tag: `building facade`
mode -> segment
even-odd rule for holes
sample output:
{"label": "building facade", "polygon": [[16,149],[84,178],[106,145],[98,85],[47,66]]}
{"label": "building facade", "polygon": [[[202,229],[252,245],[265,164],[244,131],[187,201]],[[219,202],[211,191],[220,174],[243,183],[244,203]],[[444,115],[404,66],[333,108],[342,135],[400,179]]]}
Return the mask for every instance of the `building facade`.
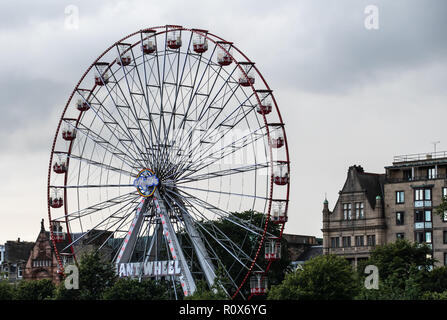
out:
{"label": "building facade", "polygon": [[[60,273],[57,259],[49,231],[46,231],[44,225],[44,221],[42,218],[40,231],[36,240],[27,259],[23,279],[26,280],[37,280],[48,279],[56,284],[60,282],[62,278]],[[56,241],[57,245],[62,248],[69,244],[65,239],[64,234],[62,233],[59,225],[53,225],[55,233],[55,237],[59,237]]]}
{"label": "building facade", "polygon": [[391,166],[386,166],[384,174],[365,173],[361,166],[353,166],[349,168],[347,178],[333,211],[329,211],[329,205],[326,199],[323,208],[323,253],[340,255],[351,261],[356,266],[358,261],[369,257],[370,253],[376,246],[392,242],[399,238],[406,239],[412,242],[426,243],[433,249],[433,256],[437,261],[436,265],[447,265],[447,215],[439,216],[435,214],[435,209],[441,203],[442,197],[447,195],[447,153],[443,152],[436,153],[408,155],[395,157]]}
{"label": "building facade", "polygon": [[22,280],[27,260],[34,243],[32,242],[21,241],[20,238],[16,241],[8,241],[4,244],[2,250],[1,248],[3,258],[0,267],[0,273],[2,278],[7,280],[11,282]]}

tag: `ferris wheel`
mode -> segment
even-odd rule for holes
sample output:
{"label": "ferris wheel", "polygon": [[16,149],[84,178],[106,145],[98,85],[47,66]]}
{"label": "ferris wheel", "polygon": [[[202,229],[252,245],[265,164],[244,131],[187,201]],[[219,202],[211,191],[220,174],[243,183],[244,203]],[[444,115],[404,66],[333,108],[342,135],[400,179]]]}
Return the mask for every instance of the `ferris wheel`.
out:
{"label": "ferris wheel", "polygon": [[107,48],[84,73],[68,99],[57,127],[51,150],[48,178],[48,208],[51,234],[61,273],[68,262],[76,262],[85,246],[94,245],[95,250],[106,252],[115,264],[120,277],[165,279],[170,285],[172,297],[189,296],[195,292],[198,281],[204,281],[211,287],[222,277],[226,279],[226,284],[217,283],[231,298],[247,298],[266,293],[268,273],[271,263],[281,257],[280,241],[287,218],[290,175],[289,157],[284,124],[272,91],[254,63],[233,44],[205,30],[169,25],[140,30],[125,37]]}

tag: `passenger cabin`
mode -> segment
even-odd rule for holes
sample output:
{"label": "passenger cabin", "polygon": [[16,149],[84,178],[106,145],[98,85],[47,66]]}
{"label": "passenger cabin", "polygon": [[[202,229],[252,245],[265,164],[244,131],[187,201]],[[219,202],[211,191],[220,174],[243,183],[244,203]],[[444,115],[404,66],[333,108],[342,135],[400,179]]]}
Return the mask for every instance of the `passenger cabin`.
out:
{"label": "passenger cabin", "polygon": [[264,273],[254,273],[250,278],[250,293],[253,295],[263,295],[267,293],[268,280],[267,277]]}
{"label": "passenger cabin", "polygon": [[121,66],[126,66],[130,64],[132,60],[131,55],[131,46],[130,44],[126,44],[122,43],[117,45],[118,52],[118,56],[116,59],[116,63]]}
{"label": "passenger cabin", "polygon": [[108,70],[109,64],[104,62],[99,62],[95,64],[95,68],[96,68],[94,77],[95,81],[95,84],[99,86],[102,86],[108,83],[109,81],[109,75]]}
{"label": "passenger cabin", "polygon": [[285,223],[288,219],[287,214],[287,205],[286,201],[274,201],[272,205],[271,221],[274,223],[279,224]]}
{"label": "passenger cabin", "polygon": [[144,54],[151,54],[155,52],[156,51],[155,36],[156,31],[154,30],[150,30],[142,33],[142,39],[143,37],[142,44],[142,50]]}
{"label": "passenger cabin", "polygon": [[207,51],[208,49],[208,42],[205,36],[196,34],[193,40],[193,50],[197,53],[203,53]]}
{"label": "passenger cabin", "polygon": [[179,49],[182,45],[181,34],[180,30],[174,30],[168,32],[167,45],[170,49],[175,50]]}
{"label": "passenger cabin", "polygon": [[62,207],[63,203],[63,199],[61,193],[61,191],[56,188],[53,187],[50,189],[49,204],[52,208],[58,208]]}
{"label": "passenger cabin", "polygon": [[270,113],[272,110],[272,103],[270,95],[270,91],[262,91],[260,90],[256,92],[260,93],[259,94],[260,103],[258,103],[256,111],[260,114],[262,115],[266,115]]}
{"label": "passenger cabin", "polygon": [[289,183],[289,179],[288,164],[287,162],[279,161],[278,161],[275,169],[274,176],[274,183],[277,185],[285,185]]}
{"label": "passenger cabin", "polygon": [[253,63],[239,63],[242,69],[240,72],[239,77],[239,84],[244,87],[248,87],[254,84],[255,80],[253,70]]}
{"label": "passenger cabin", "polygon": [[281,244],[279,239],[277,238],[271,238],[265,242],[265,259],[269,261],[273,261],[278,260],[281,258]]}
{"label": "passenger cabin", "polygon": [[231,43],[224,43],[220,42],[218,43],[217,54],[217,61],[219,65],[223,66],[227,66],[231,64],[233,59],[232,60],[231,53]]}

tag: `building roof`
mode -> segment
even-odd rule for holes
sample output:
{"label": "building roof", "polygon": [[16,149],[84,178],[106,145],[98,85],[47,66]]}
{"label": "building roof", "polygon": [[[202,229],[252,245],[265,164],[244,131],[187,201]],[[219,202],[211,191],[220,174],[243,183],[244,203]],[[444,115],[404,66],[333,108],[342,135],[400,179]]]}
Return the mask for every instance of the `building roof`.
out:
{"label": "building roof", "polygon": [[34,246],[34,242],[28,242],[20,241],[20,239],[16,240],[18,241],[7,241],[5,244],[5,262],[10,263],[16,263],[26,261],[28,260],[31,251]]}
{"label": "building roof", "polygon": [[365,192],[368,200],[372,208],[375,208],[376,200],[376,196],[380,196],[383,200],[383,187],[385,180],[386,174],[366,173],[361,166],[354,165],[354,166],[349,167],[348,174],[346,181],[341,192],[344,193]]}
{"label": "building roof", "polygon": [[304,251],[297,259],[297,261],[306,261],[311,259],[315,257],[323,254],[323,246],[321,245],[314,245],[316,246],[311,246]]}

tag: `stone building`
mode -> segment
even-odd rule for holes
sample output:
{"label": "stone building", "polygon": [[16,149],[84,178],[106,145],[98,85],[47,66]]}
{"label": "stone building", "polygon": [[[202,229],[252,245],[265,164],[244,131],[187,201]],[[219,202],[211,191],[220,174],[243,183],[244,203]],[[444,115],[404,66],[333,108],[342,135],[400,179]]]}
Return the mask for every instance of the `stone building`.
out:
{"label": "stone building", "polygon": [[[23,278],[25,280],[34,280],[49,279],[56,284],[60,282],[61,280],[58,263],[53,244],[51,240],[50,232],[45,230],[44,221],[42,218],[41,224],[41,228],[36,241],[32,247],[31,252],[28,256]],[[55,229],[56,245],[58,250],[63,249],[68,243],[63,234],[59,225],[52,225]]]}
{"label": "stone building", "polygon": [[3,246],[2,253],[1,253],[3,257],[0,266],[0,273],[3,279],[8,279],[11,283],[22,279],[24,274],[25,266],[31,250],[34,244],[33,242],[20,241],[20,237],[17,241],[7,241]]}
{"label": "stone building", "polygon": [[326,199],[324,203],[323,216],[323,254],[335,254],[343,256],[355,265],[359,260],[368,258],[370,250],[376,245],[384,244],[386,235],[385,231],[386,227],[383,206],[383,188],[385,175],[364,172],[364,169],[360,166],[351,166],[348,171],[347,178],[336,203],[333,211],[329,211],[329,206]]}
{"label": "stone building", "polygon": [[433,257],[438,261],[437,265],[447,265],[447,213],[441,217],[435,213],[437,207],[442,202],[442,197],[447,195],[447,153],[442,151],[437,153],[419,154],[395,157],[392,166],[386,167],[387,182],[385,186],[385,195],[387,227],[387,238],[390,243],[397,238],[402,238],[421,243],[425,241],[433,250]]}
{"label": "stone building", "polygon": [[441,202],[442,197],[447,195],[447,152],[421,154],[395,157],[392,165],[385,168],[385,174],[366,173],[361,166],[351,166],[348,171],[348,176],[333,210],[329,211],[329,203],[325,200],[323,208],[323,254],[336,254],[344,257],[357,266],[358,260],[367,259],[375,246],[392,242],[399,238],[407,239],[412,242],[426,243],[433,248],[433,255],[439,265],[447,265],[447,214],[442,218],[434,214],[434,210]]}
{"label": "stone building", "polygon": [[287,252],[292,265],[295,267],[314,257],[322,254],[322,241],[314,236],[299,235],[291,234],[283,234],[283,238],[285,242]]}

